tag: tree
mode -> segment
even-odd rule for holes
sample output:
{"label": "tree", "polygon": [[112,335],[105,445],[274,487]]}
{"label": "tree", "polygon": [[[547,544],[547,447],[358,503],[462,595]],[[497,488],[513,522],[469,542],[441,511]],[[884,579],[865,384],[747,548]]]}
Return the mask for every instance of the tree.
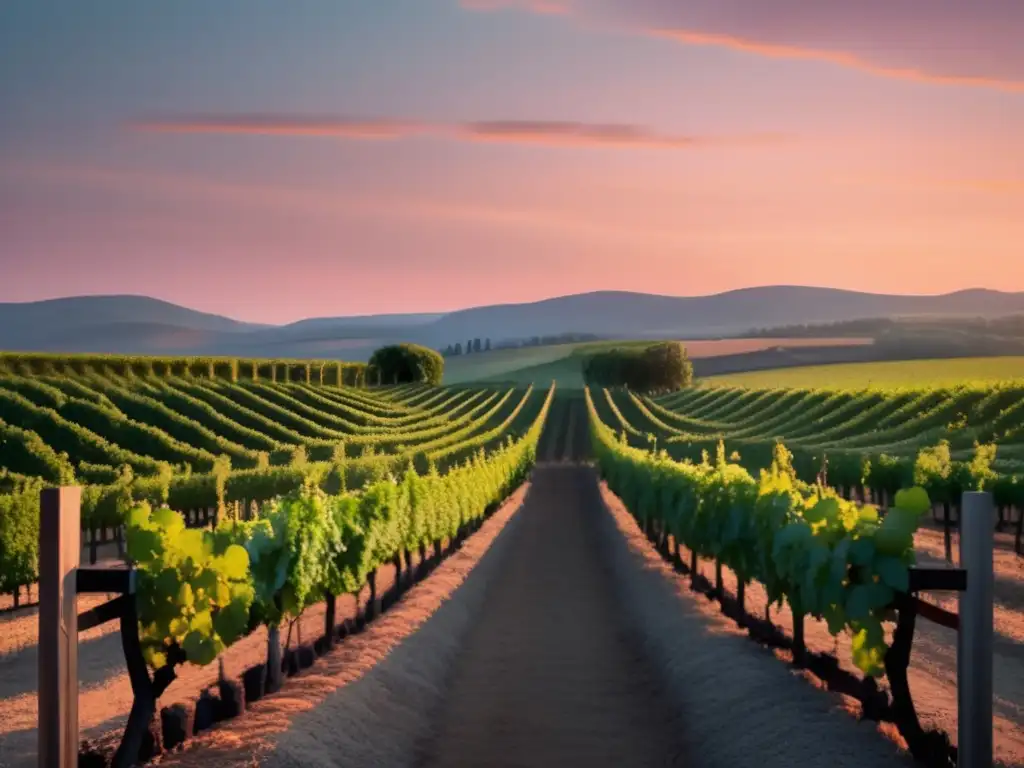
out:
{"label": "tree", "polygon": [[421,383],[439,385],[443,378],[444,358],[434,350],[419,345],[405,343],[383,347],[375,351],[369,360],[369,368],[377,372],[378,380],[388,384]]}
{"label": "tree", "polygon": [[588,384],[607,387],[625,386],[637,391],[647,392],[677,390],[690,385],[693,380],[693,370],[684,346],[678,342],[663,342],[643,348],[614,348],[595,354],[588,359],[584,368],[584,376]]}

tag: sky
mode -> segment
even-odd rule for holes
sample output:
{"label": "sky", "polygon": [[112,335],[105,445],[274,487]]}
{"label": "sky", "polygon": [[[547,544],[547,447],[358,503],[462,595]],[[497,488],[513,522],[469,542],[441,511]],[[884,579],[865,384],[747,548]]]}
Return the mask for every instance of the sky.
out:
{"label": "sky", "polygon": [[695,296],[765,284],[822,285],[887,293],[938,293],[971,287],[1024,289],[1024,0],[495,0],[179,0],[165,4],[121,0],[0,2],[0,302],[85,294],[143,294],[252,322],[287,322],[307,317],[437,311],[608,289]]}

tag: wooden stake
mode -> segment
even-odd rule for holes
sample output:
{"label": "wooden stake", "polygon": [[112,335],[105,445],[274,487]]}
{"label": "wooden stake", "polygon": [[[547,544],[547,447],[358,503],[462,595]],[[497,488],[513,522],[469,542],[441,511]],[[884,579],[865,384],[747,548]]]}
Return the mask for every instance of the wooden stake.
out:
{"label": "wooden stake", "polygon": [[76,595],[76,572],[79,564],[81,539],[80,518],[81,488],[77,487],[47,488],[41,492],[39,565],[38,700],[38,765],[42,768],[75,768],[78,763],[78,672],[77,668],[78,630]]}

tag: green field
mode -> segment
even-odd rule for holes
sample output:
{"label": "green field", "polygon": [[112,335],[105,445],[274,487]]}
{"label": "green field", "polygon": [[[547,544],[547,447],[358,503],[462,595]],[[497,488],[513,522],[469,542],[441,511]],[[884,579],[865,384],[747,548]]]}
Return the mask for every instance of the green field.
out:
{"label": "green field", "polygon": [[[587,342],[504,349],[445,358],[445,385],[485,382],[544,386],[555,380],[561,388],[579,389],[583,387],[582,362],[590,355],[610,348],[651,345],[652,340],[607,340]],[[812,346],[848,346],[871,342],[870,340],[821,338],[739,338],[735,339],[708,339],[683,341],[692,360],[757,352],[779,347],[788,348]]]}
{"label": "green field", "polygon": [[[557,345],[504,349],[480,353],[449,357],[445,361],[444,384],[450,385],[492,380],[531,382],[533,379],[529,372],[551,366],[563,365],[580,345],[576,344]],[[574,359],[572,363],[579,367]]]}
{"label": "green field", "polygon": [[1024,378],[1024,357],[988,357],[982,358],[938,359],[911,361],[842,364],[766,370],[707,378],[706,383],[718,386],[741,386],[753,388],[791,387],[866,388],[920,387],[946,387],[975,382],[991,382]]}
{"label": "green field", "polygon": [[606,348],[649,345],[651,341],[601,341],[505,349],[446,358],[444,384],[449,385],[476,382],[497,382],[528,385],[535,382],[539,386],[556,380],[561,388],[583,388],[582,361],[589,355]]}

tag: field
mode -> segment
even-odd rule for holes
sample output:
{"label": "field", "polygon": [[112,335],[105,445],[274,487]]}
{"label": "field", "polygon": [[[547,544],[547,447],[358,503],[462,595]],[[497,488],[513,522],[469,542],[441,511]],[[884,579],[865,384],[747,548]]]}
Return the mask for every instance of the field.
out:
{"label": "field", "polygon": [[990,382],[1024,378],[1024,357],[986,357],[982,358],[959,358],[944,360],[923,360],[869,363],[853,363],[740,373],[713,377],[706,380],[710,386],[743,386],[752,388],[785,387],[879,388],[936,386],[949,387],[970,382]]}
{"label": "field", "polygon": [[[606,348],[650,344],[645,341],[603,341],[496,350],[488,352],[450,357],[446,360],[445,383],[494,382],[541,385],[556,381],[564,388],[583,388],[582,364],[588,355]],[[868,338],[835,338],[779,339],[760,339],[693,340],[685,342],[689,356],[693,359],[748,353],[776,348],[859,346],[872,343]]]}
{"label": "field", "polygon": [[[35,765],[37,640],[31,506],[41,484],[82,483],[84,561],[133,558],[145,572],[174,574],[174,585],[144,580],[139,606],[164,605],[141,636],[152,667],[168,661],[177,673],[154,708],[165,740],[185,728],[185,748],[160,757],[160,765],[493,765],[515,754],[518,764],[656,765],[696,763],[764,768],[909,765],[885,670],[867,651],[892,643],[888,592],[858,620],[874,633],[855,646],[848,623],[834,633],[805,589],[800,548],[788,559],[774,556],[788,521],[799,521],[814,508],[823,455],[840,509],[856,511],[853,529],[815,529],[808,547],[827,546],[830,558],[859,537],[874,544],[870,509],[857,500],[863,493],[891,508],[899,490],[922,482],[938,506],[899,542],[901,556],[873,573],[897,585],[912,552],[924,564],[944,562],[943,535],[932,519],[965,483],[984,481],[994,491],[1004,516],[996,551],[995,734],[999,765],[1024,765],[1024,561],[1014,551],[1024,484],[1016,482],[1024,455],[1024,383],[924,389],[704,387],[650,398],[626,391],[548,389],[547,382],[362,388],[314,383],[64,369],[0,374],[0,540],[2,588],[20,597],[0,614],[0,766]],[[110,758],[134,700],[117,622],[81,633],[79,714],[89,759]],[[920,619],[908,675],[922,724],[956,737],[956,633]],[[178,558],[200,558],[218,585],[213,628],[193,602],[213,599]],[[760,501],[782,481],[789,516],[766,533]],[[859,569],[842,558],[843,572],[830,586],[852,613]],[[778,438],[791,450],[793,475],[758,475],[778,459]],[[805,602],[804,647],[794,646],[791,604]],[[185,516],[139,514],[140,501],[168,505]],[[700,466],[702,451],[714,455],[720,439],[731,462]],[[256,565],[280,562],[283,582],[266,582]],[[764,617],[768,579],[786,599]],[[883,706],[857,683],[878,673]],[[536,369],[581,357],[577,346],[560,358],[529,361]],[[249,553],[245,568],[223,548],[230,540]],[[668,463],[649,452],[652,447],[698,464]],[[79,612],[104,602],[106,595],[82,595]],[[955,611],[956,598],[936,593],[927,598]],[[289,534],[261,539],[262,523]],[[979,460],[975,442],[998,446]],[[285,676],[271,686],[276,657]]]}
{"label": "field", "polygon": [[931,461],[944,461],[948,487],[937,489],[949,493],[959,479],[950,476],[950,461],[981,462],[970,471],[984,477],[1002,507],[1014,506],[1022,501],[1016,478],[1024,469],[1024,383],[884,390],[877,389],[704,387],[651,399],[628,392],[600,391],[594,400],[605,421],[624,431],[632,443],[645,445],[653,438],[676,459],[699,461],[703,451],[714,453],[719,440],[752,472],[770,464],[775,444],[781,440],[794,455],[794,463],[803,480],[814,483],[826,459],[829,482],[845,488],[868,483],[891,494],[910,483],[923,450]]}

